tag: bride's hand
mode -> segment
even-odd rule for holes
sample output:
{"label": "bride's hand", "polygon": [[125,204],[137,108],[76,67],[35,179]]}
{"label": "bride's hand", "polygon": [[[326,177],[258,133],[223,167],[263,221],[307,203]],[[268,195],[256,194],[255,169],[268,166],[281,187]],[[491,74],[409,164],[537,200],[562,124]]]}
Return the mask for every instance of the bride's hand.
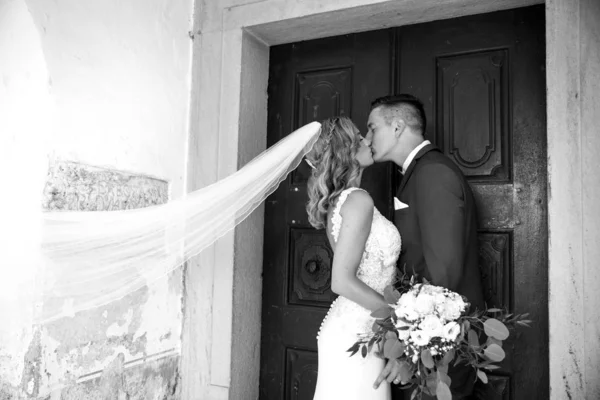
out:
{"label": "bride's hand", "polygon": [[404,382],[401,382],[400,365],[396,359],[389,359],[385,367],[380,374],[373,385],[374,389],[377,389],[381,383],[385,380],[389,383],[399,384]]}

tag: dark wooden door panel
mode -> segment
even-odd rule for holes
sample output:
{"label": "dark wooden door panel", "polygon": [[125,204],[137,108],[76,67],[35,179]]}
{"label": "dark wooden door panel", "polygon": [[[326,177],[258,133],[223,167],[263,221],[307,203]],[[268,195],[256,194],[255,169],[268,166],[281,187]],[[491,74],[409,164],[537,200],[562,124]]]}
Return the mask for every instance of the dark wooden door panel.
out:
{"label": "dark wooden door panel", "polygon": [[[425,101],[425,108],[429,119],[428,136],[464,171],[475,193],[479,215],[480,258],[486,297],[489,306],[500,306],[519,313],[530,312],[534,321],[533,328],[519,331],[506,345],[507,357],[495,379],[505,390],[504,397],[510,399],[548,399],[547,227],[544,41],[544,6],[527,8],[404,27],[397,32],[400,57],[399,71],[401,91],[413,93]],[[488,387],[483,398],[492,398]]]}
{"label": "dark wooden door panel", "polygon": [[[316,382],[317,365],[316,336],[322,320],[335,296],[330,289],[332,253],[324,231],[313,229],[308,223],[305,207],[307,201],[306,184],[311,171],[306,163],[302,163],[267,201],[265,211],[265,238],[263,284],[263,324],[261,346],[261,370],[260,399],[312,399]],[[271,145],[293,130],[309,122],[339,115],[349,116],[364,133],[371,99],[390,93],[390,66],[389,62],[391,31],[377,31],[280,46],[271,49],[269,89],[268,142]],[[389,216],[392,205],[392,169],[390,164],[375,166],[364,174],[365,188],[373,195],[376,205]]]}

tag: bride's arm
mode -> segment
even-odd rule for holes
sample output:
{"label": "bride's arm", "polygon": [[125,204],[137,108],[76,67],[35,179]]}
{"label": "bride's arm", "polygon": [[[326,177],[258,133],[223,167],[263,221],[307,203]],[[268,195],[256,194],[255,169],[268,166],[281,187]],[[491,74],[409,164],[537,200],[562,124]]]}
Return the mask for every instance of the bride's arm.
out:
{"label": "bride's arm", "polygon": [[353,191],[341,207],[342,222],[335,250],[332,269],[332,282],[331,287],[333,292],[346,298],[372,311],[379,309],[387,304],[381,295],[356,277],[356,275],[365,247],[366,241],[370,233],[374,206],[372,198],[364,191]]}

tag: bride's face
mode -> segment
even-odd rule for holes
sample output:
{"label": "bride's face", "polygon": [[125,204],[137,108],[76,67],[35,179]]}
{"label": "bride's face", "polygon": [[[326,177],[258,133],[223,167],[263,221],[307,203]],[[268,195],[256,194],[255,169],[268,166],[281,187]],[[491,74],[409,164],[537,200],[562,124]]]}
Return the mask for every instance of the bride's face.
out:
{"label": "bride's face", "polygon": [[374,163],[372,152],[369,141],[361,136],[357,131],[357,135],[359,136],[360,144],[355,157],[361,167],[362,168],[366,168]]}

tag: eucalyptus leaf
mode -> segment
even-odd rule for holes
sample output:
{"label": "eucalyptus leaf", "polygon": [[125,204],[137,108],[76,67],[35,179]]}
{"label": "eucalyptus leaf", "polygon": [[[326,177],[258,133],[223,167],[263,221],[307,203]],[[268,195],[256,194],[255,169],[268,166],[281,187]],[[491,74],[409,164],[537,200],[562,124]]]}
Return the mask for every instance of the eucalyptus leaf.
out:
{"label": "eucalyptus leaf", "polygon": [[367,355],[368,351],[367,352],[367,348],[364,344],[361,349],[361,354],[364,359]]}
{"label": "eucalyptus leaf", "polygon": [[433,375],[431,375],[427,377],[425,382],[426,386],[430,393],[436,393],[438,382],[437,377],[432,374]]}
{"label": "eucalyptus leaf", "polygon": [[484,323],[484,330],[487,335],[495,338],[502,341],[507,339],[509,335],[509,332],[507,328],[503,323],[498,320],[494,318],[488,318]]}
{"label": "eucalyptus leaf", "polygon": [[440,364],[435,366],[438,372],[439,371],[446,373],[448,372],[448,368],[449,368],[448,364]]}
{"label": "eucalyptus leaf", "polygon": [[488,378],[484,371],[478,369],[477,372],[477,377],[485,384],[489,383],[488,382]]}
{"label": "eucalyptus leaf", "polygon": [[444,382],[439,382],[437,386],[436,393],[437,400],[452,400],[452,397],[450,389]]}
{"label": "eucalyptus leaf", "polygon": [[433,359],[433,358],[429,349],[426,349],[422,351],[420,356],[424,366],[427,368],[432,369],[435,365]]}
{"label": "eucalyptus leaf", "polygon": [[470,323],[469,321],[465,319],[462,323],[462,327],[465,332],[467,332],[470,328]]}
{"label": "eucalyptus leaf", "polygon": [[400,368],[399,373],[400,371],[401,381],[403,382],[407,382],[412,379],[413,375],[413,372],[410,364],[406,361],[401,361],[399,364]]}
{"label": "eucalyptus leaf", "polygon": [[357,341],[352,347],[347,350],[347,352],[351,352],[350,357],[357,353],[360,348],[360,345]]}
{"label": "eucalyptus leaf", "polygon": [[500,368],[500,366],[494,365],[488,365],[481,367],[488,370],[495,370]]}
{"label": "eucalyptus leaf", "polygon": [[396,333],[392,331],[387,331],[385,335],[386,340],[398,340],[398,335]]}
{"label": "eucalyptus leaf", "polygon": [[401,296],[399,292],[392,286],[387,286],[384,290],[384,297],[385,301],[389,304],[396,304],[400,298]]}
{"label": "eucalyptus leaf", "polygon": [[487,338],[486,345],[495,344],[499,345],[498,346],[502,347],[502,341],[490,336]]}
{"label": "eucalyptus leaf", "polygon": [[378,319],[381,319],[386,318],[390,316],[392,311],[392,307],[386,305],[376,310],[371,313],[371,317]]}
{"label": "eucalyptus leaf", "polygon": [[479,347],[479,339],[477,333],[472,329],[471,328],[468,332],[468,339],[469,345],[473,346],[474,347]]}
{"label": "eucalyptus leaf", "polygon": [[484,353],[485,357],[494,362],[501,362],[505,357],[505,353],[503,349],[499,346],[495,344],[491,344],[485,348]]}
{"label": "eucalyptus leaf", "polygon": [[372,326],[372,331],[373,333],[377,333],[380,329],[380,325],[375,321]]}
{"label": "eucalyptus leaf", "polygon": [[410,399],[411,400],[412,400],[416,399],[418,392],[418,391],[416,388],[412,393]]}
{"label": "eucalyptus leaf", "polygon": [[438,381],[444,382],[449,388],[451,384],[451,379],[447,374],[446,372],[438,370],[437,373],[437,377]]}
{"label": "eucalyptus leaf", "polygon": [[396,338],[392,339],[385,340],[384,349],[384,357],[391,359],[396,359],[400,357],[404,354],[405,349],[405,345]]}
{"label": "eucalyptus leaf", "polygon": [[498,308],[491,308],[487,310],[487,312],[492,313],[502,312],[504,310],[502,310]]}
{"label": "eucalyptus leaf", "polygon": [[444,364],[449,365],[452,360],[454,359],[455,355],[455,351],[456,350],[452,349],[445,354],[442,360]]}

